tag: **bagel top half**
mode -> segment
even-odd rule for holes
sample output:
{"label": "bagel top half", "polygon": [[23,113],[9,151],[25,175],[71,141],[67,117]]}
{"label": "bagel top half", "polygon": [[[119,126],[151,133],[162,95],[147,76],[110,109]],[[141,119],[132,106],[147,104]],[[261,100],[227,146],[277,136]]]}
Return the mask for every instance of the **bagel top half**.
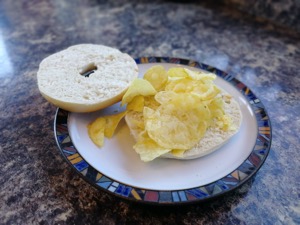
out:
{"label": "bagel top half", "polygon": [[57,53],[50,55],[41,62],[37,74],[38,87],[43,97],[56,106],[71,112],[90,112],[99,110],[120,101],[125,92],[132,82],[138,75],[138,68],[134,60],[129,55],[114,48],[101,45],[87,44],[78,44],[70,47]]}

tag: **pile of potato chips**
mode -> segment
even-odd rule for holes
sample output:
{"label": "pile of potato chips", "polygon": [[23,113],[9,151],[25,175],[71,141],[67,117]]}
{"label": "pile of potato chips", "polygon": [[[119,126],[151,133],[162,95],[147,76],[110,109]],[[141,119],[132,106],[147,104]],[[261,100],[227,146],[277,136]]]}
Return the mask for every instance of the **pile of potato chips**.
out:
{"label": "pile of potato chips", "polygon": [[88,125],[88,132],[90,137],[96,145],[103,146],[104,141],[104,137],[111,138],[120,120],[128,113],[135,112],[136,116],[133,122],[140,130],[136,143],[133,147],[140,156],[143,161],[150,161],[168,152],[180,157],[185,151],[194,147],[201,140],[209,126],[217,126],[221,129],[225,130],[229,129],[231,123],[230,118],[225,113],[223,109],[224,100],[220,94],[220,90],[214,83],[216,75],[206,72],[194,71],[181,67],[174,67],[168,70],[159,65],[150,68],[145,74],[143,79],[139,78],[135,79],[125,94],[122,99],[122,105],[127,104],[126,111],[118,114],[99,118]]}

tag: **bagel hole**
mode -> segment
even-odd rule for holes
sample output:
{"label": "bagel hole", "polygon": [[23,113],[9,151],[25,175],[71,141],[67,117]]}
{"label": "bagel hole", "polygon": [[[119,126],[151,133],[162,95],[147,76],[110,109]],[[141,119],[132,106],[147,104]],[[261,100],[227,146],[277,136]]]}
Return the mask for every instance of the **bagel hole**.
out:
{"label": "bagel hole", "polygon": [[91,63],[87,65],[82,68],[80,74],[85,77],[89,77],[91,73],[92,74],[93,73],[98,69],[96,65],[94,64],[96,63]]}

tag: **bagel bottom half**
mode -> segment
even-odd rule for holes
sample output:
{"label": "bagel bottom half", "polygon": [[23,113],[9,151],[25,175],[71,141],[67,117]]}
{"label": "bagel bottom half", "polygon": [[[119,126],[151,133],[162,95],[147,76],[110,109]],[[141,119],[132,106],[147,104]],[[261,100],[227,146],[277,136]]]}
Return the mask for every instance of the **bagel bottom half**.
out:
{"label": "bagel bottom half", "polygon": [[[240,108],[238,103],[232,98],[224,101],[224,110],[226,114],[231,117],[232,122],[232,126],[236,129],[231,129],[227,131],[223,131],[217,127],[212,127],[208,128],[203,138],[199,142],[196,146],[191,149],[185,151],[181,157],[177,156],[171,153],[167,153],[160,156],[159,158],[170,158],[184,160],[193,159],[201,157],[211,153],[217,150],[223,145],[232,137],[238,132],[242,120],[242,116]],[[137,140],[138,135],[143,131],[135,125],[137,120],[143,122],[143,118],[142,113],[137,112],[133,111],[129,111],[125,116],[125,120],[130,130],[131,135]],[[223,89],[222,94],[223,96],[228,95]]]}

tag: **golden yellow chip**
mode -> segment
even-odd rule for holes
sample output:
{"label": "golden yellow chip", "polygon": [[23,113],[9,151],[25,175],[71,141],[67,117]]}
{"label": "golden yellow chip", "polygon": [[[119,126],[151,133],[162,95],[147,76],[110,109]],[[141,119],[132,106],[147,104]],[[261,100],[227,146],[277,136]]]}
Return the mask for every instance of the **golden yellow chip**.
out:
{"label": "golden yellow chip", "polygon": [[164,68],[163,66],[159,65],[155,66],[154,66],[147,70],[145,74],[144,75],[144,79],[150,82],[154,88],[158,91],[162,90],[167,82],[168,80],[168,76],[167,72]]}
{"label": "golden yellow chip", "polygon": [[[155,96],[156,101],[158,102],[166,108],[173,109],[176,111],[189,111],[191,110],[205,107],[205,105],[198,95],[194,94],[184,93],[179,93],[179,94],[172,91],[162,91],[158,93]],[[173,107],[169,106],[173,104]]]}
{"label": "golden yellow chip", "polygon": [[173,103],[174,101],[174,97],[175,99],[177,95],[178,96],[175,92],[171,91],[161,91],[157,93],[154,97],[157,102],[163,105],[164,104]]}
{"label": "golden yellow chip", "polygon": [[129,126],[132,128],[136,130],[136,129],[140,130],[144,130],[144,121],[143,114],[142,112],[130,111],[129,113],[128,111],[127,117],[126,115],[128,121],[130,124]]}
{"label": "golden yellow chip", "polygon": [[180,67],[172,67],[174,68],[170,68],[167,72],[168,76],[172,78],[172,77],[177,78],[183,78],[188,77],[188,75],[184,68]]}
{"label": "golden yellow chip", "polygon": [[221,92],[220,89],[218,89],[214,84],[212,87],[211,85],[207,91],[203,93],[199,93],[193,92],[193,94],[197,95],[202,100],[209,100],[214,98],[215,97]]}
{"label": "golden yellow chip", "polygon": [[106,116],[104,117],[106,122],[105,125],[104,133],[105,137],[110,138],[112,137],[114,133],[117,126],[122,118],[126,115],[126,111],[124,111],[122,112],[117,114]]}
{"label": "golden yellow chip", "polygon": [[104,137],[106,137],[111,138],[113,135],[117,126],[122,118],[124,117],[127,112],[125,111],[117,114],[101,117],[98,118],[88,125],[88,134],[91,139],[98,147],[102,147],[104,143]]}
{"label": "golden yellow chip", "polygon": [[185,72],[189,75],[188,76],[194,80],[203,80],[201,81],[208,80],[212,80],[216,79],[216,75],[214,74],[202,71],[196,71],[190,70],[186,68],[184,68]]}
{"label": "golden yellow chip", "polygon": [[156,111],[146,107],[144,109],[144,113],[145,129],[148,133],[149,137],[155,141],[158,145],[168,149],[190,149],[199,141],[197,127],[192,124],[189,126],[185,123],[178,119],[176,116],[168,114],[161,114],[158,107]]}
{"label": "golden yellow chip", "polygon": [[132,100],[132,101],[128,103],[126,109],[129,110],[135,111],[138,112],[142,112],[144,107],[144,96],[138,95],[140,96],[135,96]]}
{"label": "golden yellow chip", "polygon": [[183,79],[169,80],[165,88],[165,91],[173,91],[177,93],[189,93],[189,94],[193,92],[202,93],[208,90],[209,86],[205,84],[200,80],[193,80],[189,78],[181,78]]}
{"label": "golden yellow chip", "polygon": [[148,96],[144,97],[144,105],[145,107],[149,107],[153,109],[155,109],[159,107],[160,105],[160,103],[155,100],[155,96]]}
{"label": "golden yellow chip", "polygon": [[210,110],[212,119],[218,117],[222,117],[224,115],[224,111],[223,107],[224,103],[222,97],[217,97],[213,99],[207,102],[209,103],[207,103],[209,110]]}
{"label": "golden yellow chip", "polygon": [[177,149],[173,149],[170,153],[175,156],[178,157],[183,157],[183,155],[186,150]]}
{"label": "golden yellow chip", "polygon": [[142,79],[138,78],[134,80],[131,85],[128,89],[124,95],[122,99],[122,105],[123,105],[132,101],[134,97],[141,95],[144,96],[148,96],[155,95],[156,93],[156,91],[149,81]]}
{"label": "golden yellow chip", "polygon": [[91,139],[98,147],[102,147],[104,143],[104,132],[106,123],[106,119],[102,117],[101,117],[99,118],[98,118],[93,122],[88,125],[88,134]]}
{"label": "golden yellow chip", "polygon": [[147,162],[151,161],[156,158],[162,155],[171,151],[171,149],[167,149],[160,146],[148,136],[147,132],[143,131],[139,136],[137,142],[133,147],[135,150],[140,156],[141,160]]}

